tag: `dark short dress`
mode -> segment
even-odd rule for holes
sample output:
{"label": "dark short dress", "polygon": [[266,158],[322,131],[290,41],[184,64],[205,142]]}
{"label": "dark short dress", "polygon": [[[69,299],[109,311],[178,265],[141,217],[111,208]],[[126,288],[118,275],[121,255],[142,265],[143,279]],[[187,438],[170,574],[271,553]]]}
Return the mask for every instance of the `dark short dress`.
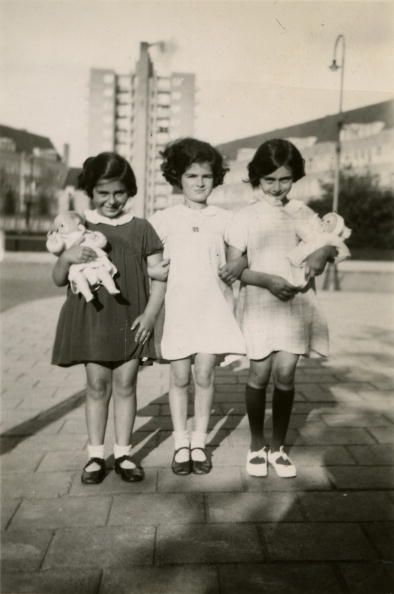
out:
{"label": "dark short dress", "polygon": [[101,223],[95,224],[87,223],[87,229],[94,231],[99,231],[105,235],[108,241],[106,248],[109,258],[116,266],[118,271],[114,279],[120,293],[114,296],[109,294],[102,285],[96,292],[93,301],[87,303],[82,295],[72,293],[68,286],[66,300],[62,307],[58,322],[52,356],[52,363],[61,366],[69,366],[82,363],[93,362],[104,364],[117,364],[133,359],[156,359],[153,336],[142,346],[135,342],[135,332],[130,329],[134,319],[143,313],[149,298],[149,283],[146,260],[148,256],[162,251],[162,244],[150,223],[144,219],[134,218],[129,222],[116,226]]}

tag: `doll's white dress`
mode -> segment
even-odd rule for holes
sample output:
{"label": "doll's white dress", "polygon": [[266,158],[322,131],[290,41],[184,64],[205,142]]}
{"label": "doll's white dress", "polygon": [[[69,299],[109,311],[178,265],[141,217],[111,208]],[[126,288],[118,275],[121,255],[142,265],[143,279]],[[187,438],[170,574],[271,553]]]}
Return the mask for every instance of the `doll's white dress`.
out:
{"label": "doll's white dress", "polygon": [[211,205],[201,209],[191,209],[184,205],[178,205],[156,213],[149,219],[164,245],[164,258],[170,258],[170,264],[165,301],[165,316],[161,348],[163,357],[168,360],[181,359],[198,353],[221,354],[245,354],[245,346],[243,336],[235,319],[232,289],[218,277],[218,267],[225,263],[224,230],[231,216],[229,212]]}
{"label": "doll's white dress", "polygon": [[[328,354],[328,331],[326,321],[318,303],[314,287],[309,285],[289,301],[281,301],[266,289],[249,285],[241,286],[237,311],[238,317],[246,342],[248,358],[261,360],[274,351],[284,351],[297,354],[308,355],[315,353],[325,356]],[[286,279],[291,278],[292,271],[288,255],[297,245],[300,240],[296,232],[297,220],[313,215],[313,211],[303,203],[296,205],[290,201],[284,206],[279,202],[263,197],[235,214],[229,224],[226,233],[226,242],[243,252],[247,251],[248,267],[252,270],[280,276]]]}

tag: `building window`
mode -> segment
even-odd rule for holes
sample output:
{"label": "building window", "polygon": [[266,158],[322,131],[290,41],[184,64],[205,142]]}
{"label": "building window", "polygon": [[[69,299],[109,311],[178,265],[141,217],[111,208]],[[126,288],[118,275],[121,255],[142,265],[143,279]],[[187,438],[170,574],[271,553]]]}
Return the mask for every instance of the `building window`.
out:
{"label": "building window", "polygon": [[103,93],[105,97],[112,97],[114,93],[114,91],[113,87],[105,87]]}
{"label": "building window", "polygon": [[114,79],[114,74],[112,73],[108,73],[104,75],[103,79],[104,83],[113,83]]}

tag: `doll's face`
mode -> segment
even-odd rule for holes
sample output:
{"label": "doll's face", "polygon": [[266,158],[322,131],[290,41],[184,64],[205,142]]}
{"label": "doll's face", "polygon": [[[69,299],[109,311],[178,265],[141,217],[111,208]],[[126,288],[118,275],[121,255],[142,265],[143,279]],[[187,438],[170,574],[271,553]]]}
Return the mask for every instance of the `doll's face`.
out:
{"label": "doll's face", "polygon": [[63,214],[57,216],[54,222],[55,229],[58,233],[65,234],[71,233],[79,230],[81,225],[80,221],[76,218],[70,216]]}
{"label": "doll's face", "polygon": [[322,223],[323,231],[326,232],[331,233],[335,231],[337,226],[339,222],[338,217],[336,213],[332,212],[333,213],[327,213],[322,219]]}

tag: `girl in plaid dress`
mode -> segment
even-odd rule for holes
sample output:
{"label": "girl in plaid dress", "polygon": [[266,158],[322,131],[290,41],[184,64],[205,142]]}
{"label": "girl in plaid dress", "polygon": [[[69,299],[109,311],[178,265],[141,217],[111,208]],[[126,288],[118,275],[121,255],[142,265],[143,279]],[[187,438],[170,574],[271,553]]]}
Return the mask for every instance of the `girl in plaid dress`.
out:
{"label": "girl in plaid dress", "polygon": [[[246,254],[248,266],[241,274],[242,283],[239,306],[241,326],[245,337],[250,368],[246,391],[246,406],[251,434],[251,441],[246,467],[248,474],[255,476],[266,476],[269,462],[280,477],[296,477],[296,467],[283,449],[293,404],[295,372],[300,355],[309,356],[312,352],[325,356],[328,352],[328,334],[326,322],[319,308],[316,298],[313,277],[323,271],[327,260],[335,255],[336,251],[333,247],[322,248],[307,258],[306,266],[310,282],[301,290],[286,280],[290,275],[290,262],[287,255],[301,241],[296,232],[297,225],[306,223],[315,216],[312,210],[303,203],[295,200],[289,201],[287,197],[293,183],[304,176],[304,160],[296,147],[286,140],[276,139],[263,143],[248,166],[249,180],[258,197],[256,202],[237,213],[229,226],[226,239],[229,249],[227,271],[231,270],[231,263]],[[265,446],[263,432],[266,398],[266,389],[271,373],[274,385],[273,404],[273,434],[269,451]]]}

